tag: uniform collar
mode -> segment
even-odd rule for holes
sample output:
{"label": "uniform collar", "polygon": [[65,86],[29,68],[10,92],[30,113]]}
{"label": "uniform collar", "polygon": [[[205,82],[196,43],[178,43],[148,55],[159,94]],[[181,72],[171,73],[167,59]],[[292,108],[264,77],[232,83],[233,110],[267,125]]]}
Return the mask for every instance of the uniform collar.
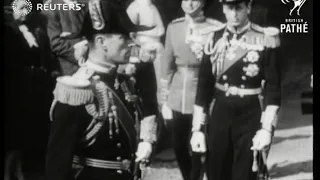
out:
{"label": "uniform collar", "polygon": [[246,25],[245,25],[239,29],[235,29],[233,26],[227,25],[227,31],[228,29],[231,33],[236,34],[241,34],[248,30],[248,28],[249,30],[251,26],[251,22],[249,20]]}
{"label": "uniform collar", "polygon": [[206,17],[204,16],[204,12],[202,11],[200,11],[198,15],[196,17],[192,17],[188,15],[185,16],[185,19],[188,24],[198,23],[201,22],[205,21]]}
{"label": "uniform collar", "polygon": [[117,66],[109,63],[108,64],[106,63],[102,65],[97,63],[94,63],[89,60],[83,65],[93,70],[97,73],[99,74],[103,74],[107,75],[107,74],[111,75],[115,74],[116,70],[117,70]]}

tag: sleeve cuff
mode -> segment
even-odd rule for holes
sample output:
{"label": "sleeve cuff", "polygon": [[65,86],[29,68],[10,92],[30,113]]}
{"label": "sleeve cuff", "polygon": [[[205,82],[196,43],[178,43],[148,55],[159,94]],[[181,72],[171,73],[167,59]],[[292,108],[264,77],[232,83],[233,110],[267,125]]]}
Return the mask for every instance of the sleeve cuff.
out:
{"label": "sleeve cuff", "polygon": [[157,140],[157,127],[156,116],[154,115],[153,115],[145,117],[141,122],[140,129],[140,139],[141,139],[146,142],[155,143]]}
{"label": "sleeve cuff", "polygon": [[160,101],[159,103],[162,104],[164,104],[167,100],[169,93],[169,81],[162,78],[160,80],[160,86],[161,88],[160,95],[161,93],[160,98],[161,96]]}
{"label": "sleeve cuff", "polygon": [[194,105],[194,109],[192,125],[192,132],[197,131],[202,131],[206,122],[206,113],[205,115],[203,107],[197,106],[199,105]]}
{"label": "sleeve cuff", "polygon": [[271,130],[273,126],[274,128],[277,126],[278,120],[278,116],[279,106],[273,105],[268,105],[265,110],[262,114],[261,119],[262,128],[264,128],[270,130]]}

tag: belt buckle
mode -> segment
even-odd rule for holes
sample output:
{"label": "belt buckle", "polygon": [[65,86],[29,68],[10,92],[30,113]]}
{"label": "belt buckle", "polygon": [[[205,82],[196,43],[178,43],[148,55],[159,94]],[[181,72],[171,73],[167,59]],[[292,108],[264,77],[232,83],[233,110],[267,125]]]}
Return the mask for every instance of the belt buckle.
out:
{"label": "belt buckle", "polygon": [[126,159],[122,161],[122,169],[128,171],[130,171],[131,163],[131,161],[127,159]]}
{"label": "belt buckle", "polygon": [[238,88],[234,86],[230,86],[227,90],[227,94],[235,95],[239,95],[239,88]]}

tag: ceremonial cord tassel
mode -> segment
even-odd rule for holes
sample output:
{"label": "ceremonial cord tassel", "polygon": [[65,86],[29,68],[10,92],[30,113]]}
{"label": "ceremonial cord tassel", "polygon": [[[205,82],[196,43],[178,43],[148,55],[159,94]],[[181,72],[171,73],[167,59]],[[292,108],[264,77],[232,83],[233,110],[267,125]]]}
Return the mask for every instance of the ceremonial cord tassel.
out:
{"label": "ceremonial cord tassel", "polygon": [[113,139],[113,115],[111,112],[108,114],[109,118],[109,135],[110,139]]}
{"label": "ceremonial cord tassel", "polygon": [[259,151],[255,150],[253,152],[253,161],[252,170],[253,172],[257,172],[258,170],[257,156],[258,152]]}

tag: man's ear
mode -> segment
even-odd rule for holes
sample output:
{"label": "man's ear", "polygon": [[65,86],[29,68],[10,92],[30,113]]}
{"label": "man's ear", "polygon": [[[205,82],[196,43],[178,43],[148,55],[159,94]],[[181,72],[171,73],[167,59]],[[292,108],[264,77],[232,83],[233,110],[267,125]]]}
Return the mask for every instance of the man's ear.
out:
{"label": "man's ear", "polygon": [[101,47],[106,51],[107,49],[107,38],[103,35],[99,35],[95,36],[95,44]]}

